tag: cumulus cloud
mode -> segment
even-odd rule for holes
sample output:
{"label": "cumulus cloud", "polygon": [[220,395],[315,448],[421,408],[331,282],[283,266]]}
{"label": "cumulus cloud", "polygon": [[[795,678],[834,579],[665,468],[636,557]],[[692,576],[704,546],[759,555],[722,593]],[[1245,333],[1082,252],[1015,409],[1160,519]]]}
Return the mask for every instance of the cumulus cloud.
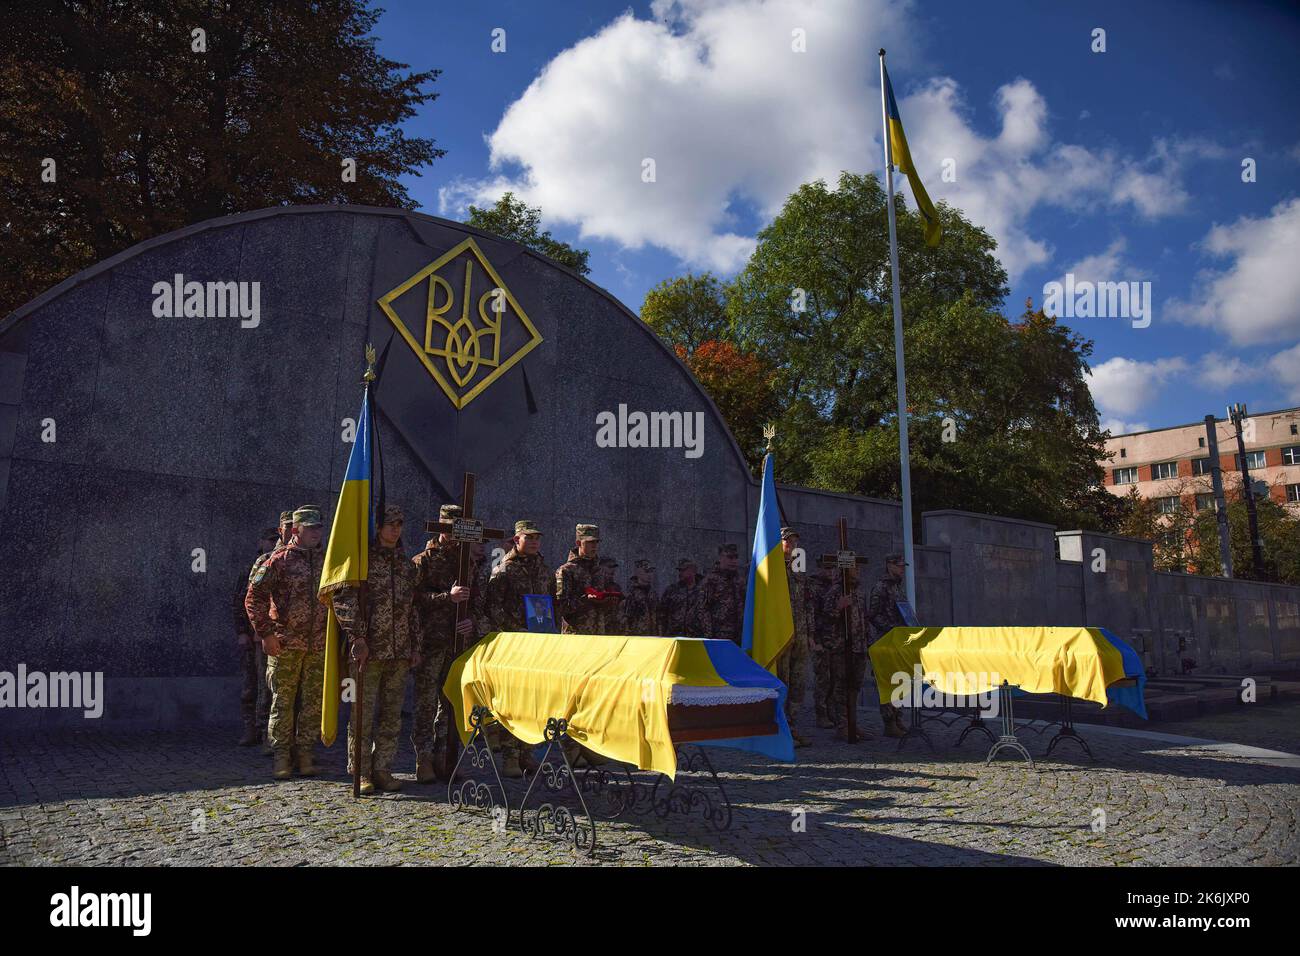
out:
{"label": "cumulus cloud", "polygon": [[1127,249],[1127,239],[1120,237],[1110,243],[1102,252],[1087,256],[1067,268],[1059,280],[1064,282],[1064,274],[1073,274],[1076,283],[1086,281],[1095,283],[1105,281],[1121,281],[1131,279],[1130,270],[1123,262],[1123,255]]}
{"label": "cumulus cloud", "polygon": [[[605,239],[632,250],[652,243],[692,265],[729,272],[741,267],[754,246],[753,228],[736,214],[740,204],[769,219],[798,185],[821,177],[832,183],[842,170],[877,171],[881,164],[877,46],[886,45],[901,63],[919,61],[909,46],[915,35],[907,3],[868,0],[655,0],[652,21],[627,13],[554,57],[507,111],[488,138],[492,176],[448,184],[439,194],[444,214],[490,202],[509,188],[554,221],[577,224],[582,239]],[[1138,160],[1106,150],[1053,142],[1047,102],[1027,78],[1010,78],[993,99],[998,128],[988,136],[978,132],[956,81],[941,76],[906,90],[894,77],[910,143],[930,195],[950,201],[999,240],[1001,258],[1014,280],[1025,269],[1049,260],[1050,246],[1026,226],[1032,210],[1047,204],[1094,212],[1127,207],[1148,218],[1186,206],[1178,169],[1190,152],[1177,144],[1157,144],[1150,156]],[[956,182],[940,180],[945,157],[956,161]],[[644,160],[654,159],[656,182],[643,182]],[[796,30],[804,31],[807,53],[793,51]]]}
{"label": "cumulus cloud", "polygon": [[1285,391],[1288,401],[1300,404],[1300,343],[1271,357],[1268,363],[1269,372],[1274,376]]}
{"label": "cumulus cloud", "polygon": [[1102,417],[1114,419],[1131,416],[1150,407],[1162,387],[1171,380],[1187,372],[1190,366],[1183,358],[1169,358],[1145,361],[1116,356],[1092,368],[1088,383],[1094,400]]}
{"label": "cumulus cloud", "polygon": [[1300,268],[1300,197],[1278,203],[1267,216],[1257,218],[1244,216],[1229,225],[1214,225],[1200,245],[1209,256],[1229,261],[1225,267],[1199,272],[1190,301],[1171,303],[1170,314],[1183,321],[1221,330],[1237,345],[1277,342],[1300,337]]}
{"label": "cumulus cloud", "polygon": [[1113,418],[1106,418],[1101,421],[1100,426],[1103,431],[1109,431],[1112,436],[1116,436],[1149,430],[1150,427],[1147,422],[1131,422]]}

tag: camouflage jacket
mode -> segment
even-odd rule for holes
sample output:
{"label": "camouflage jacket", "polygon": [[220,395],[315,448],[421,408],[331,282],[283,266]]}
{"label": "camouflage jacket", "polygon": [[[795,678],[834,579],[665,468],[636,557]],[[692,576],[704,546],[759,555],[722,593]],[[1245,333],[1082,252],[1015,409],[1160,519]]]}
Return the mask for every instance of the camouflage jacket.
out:
{"label": "camouflage jacket", "polygon": [[727,639],[739,644],[742,636],[745,595],[745,583],[738,572],[724,572],[716,562],[702,584],[702,603],[705,637],[716,639]]}
{"label": "camouflage jacket", "polygon": [[808,647],[815,633],[816,621],[813,592],[806,572],[795,572],[790,570],[790,563],[786,562],[786,567],[794,626],[794,638]]}
{"label": "camouflage jacket", "polygon": [[456,606],[449,593],[456,582],[458,573],[459,549],[456,543],[442,544],[435,541],[411,560],[417,576],[416,598],[421,614],[422,639],[421,652],[426,655],[432,653],[435,646],[452,644],[454,640],[454,629],[456,618]]}
{"label": "camouflage jacket", "polygon": [[588,587],[604,590],[608,584],[597,559],[581,558],[575,549],[570,551],[568,561],[555,572],[555,606],[562,633],[604,634],[617,632],[621,602],[603,607],[585,596]]}
{"label": "camouflage jacket", "polygon": [[827,618],[822,608],[822,600],[831,583],[829,571],[820,571],[819,573],[808,575],[806,579],[813,619],[811,635],[813,640],[819,645],[824,644],[828,638],[828,631],[831,625],[838,623],[838,616],[833,619]]}
{"label": "camouflage jacket", "polygon": [[241,573],[238,577],[233,590],[233,620],[236,634],[246,634],[256,639],[255,631],[249,618],[245,603],[247,596],[249,581],[265,558],[269,557],[270,551],[258,556],[250,572],[246,574]]}
{"label": "camouflage jacket", "polygon": [[385,548],[372,540],[369,552],[366,595],[367,613],[364,620],[360,613],[360,588],[355,585],[341,587],[332,594],[335,615],[348,644],[360,639],[366,639],[369,659],[379,661],[410,659],[417,648],[420,621],[415,601],[416,569],[399,546]]}
{"label": "camouflage jacket", "polygon": [[488,580],[486,597],[486,615],[491,631],[528,631],[523,600],[524,594],[553,594],[554,580],[541,555],[525,556],[511,548]]}
{"label": "camouflage jacket", "polygon": [[[844,631],[842,611],[836,606],[842,594],[841,574],[837,569],[823,592],[821,600],[821,609],[826,622],[826,635],[821,642],[825,646],[840,649],[844,646]],[[865,653],[869,642],[866,617],[860,590],[856,584],[848,591],[851,602],[848,608],[849,614],[849,632],[852,642],[852,648],[855,653]]]}
{"label": "camouflage jacket", "polygon": [[873,643],[894,627],[906,624],[896,604],[907,601],[903,580],[897,581],[886,575],[873,586],[869,596],[867,613],[868,621],[872,632],[870,638]]}
{"label": "camouflage jacket", "polygon": [[321,548],[306,550],[290,544],[273,553],[252,576],[245,601],[248,616],[260,638],[278,637],[282,649],[319,651],[324,650],[327,608],[317,599],[324,554]]}
{"label": "camouflage jacket", "polygon": [[701,637],[705,634],[704,614],[702,601],[703,593],[702,583],[698,581],[689,587],[681,581],[675,582],[665,590],[658,604],[658,633],[664,636],[678,636]]}
{"label": "camouflage jacket", "polygon": [[473,574],[470,603],[470,613],[475,625],[474,640],[479,640],[492,630],[486,611],[488,589],[491,573],[491,562],[485,557],[477,562]]}
{"label": "camouflage jacket", "polygon": [[657,634],[657,621],[658,599],[652,588],[648,586],[639,586],[633,585],[623,603],[621,617],[622,633],[627,635],[642,636],[649,636]]}

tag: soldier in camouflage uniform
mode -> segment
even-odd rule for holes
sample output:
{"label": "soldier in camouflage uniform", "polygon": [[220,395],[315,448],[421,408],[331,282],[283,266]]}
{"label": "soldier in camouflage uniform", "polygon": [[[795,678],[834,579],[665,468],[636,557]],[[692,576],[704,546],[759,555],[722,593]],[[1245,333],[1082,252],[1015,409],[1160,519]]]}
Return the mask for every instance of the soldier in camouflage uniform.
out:
{"label": "soldier in camouflage uniform", "polygon": [[[871,644],[880,639],[894,627],[906,624],[898,607],[899,602],[907,602],[904,581],[906,563],[902,554],[892,553],[885,557],[886,574],[873,586],[868,600],[867,615]],[[906,733],[899,708],[889,701],[881,701],[879,708],[886,736],[902,738]]]}
{"label": "soldier in camouflage uniform", "polygon": [[[363,692],[360,719],[360,792],[370,795],[376,788],[389,793],[400,789],[400,784],[391,774],[391,763],[396,752],[408,669],[419,665],[419,618],[415,603],[417,569],[402,550],[400,542],[404,516],[400,506],[387,505],[368,554],[365,615],[361,614],[361,586],[345,585],[331,594],[334,612],[347,645],[354,679],[358,679]],[[348,746],[349,764],[354,751],[354,728],[349,721]]]}
{"label": "soldier in camouflage uniform", "polygon": [[679,580],[667,588],[661,597],[657,610],[658,634],[662,636],[704,637],[704,615],[702,601],[702,587],[699,581],[695,562],[683,556],[677,563]]}
{"label": "soldier in camouflage uniform", "polygon": [[804,702],[811,637],[816,623],[806,572],[791,570],[794,554],[799,545],[799,534],[793,527],[781,527],[781,537],[790,595],[794,629],[793,637],[777,661],[776,675],[787,687],[786,716],[796,748],[806,746],[808,742],[797,730],[797,718]]}
{"label": "soldier in camouflage uniform", "polygon": [[833,686],[830,667],[830,653],[826,648],[826,643],[830,638],[830,631],[839,619],[828,619],[822,610],[822,600],[831,582],[831,569],[834,564],[833,559],[819,561],[816,571],[808,578],[808,590],[813,609],[813,630],[811,636],[811,643],[814,677],[814,699],[816,723],[819,728],[830,729],[836,726],[830,715],[831,711],[829,696]]}
{"label": "soldier in camouflage uniform", "polygon": [[[321,513],[317,508],[298,508],[293,515],[293,535],[288,546],[272,554],[252,578],[245,604],[249,616],[270,660],[268,672],[272,695],[268,734],[274,754],[274,778],[287,779],[291,773],[291,746],[296,743],[296,765],[300,775],[315,776],[314,748],[321,721],[324,654],[327,608],[317,599],[323,561]],[[300,697],[303,704],[294,728],[294,704]]]}
{"label": "soldier in camouflage uniform", "polygon": [[[523,599],[525,594],[554,595],[555,577],[548,569],[540,552],[542,533],[534,521],[524,519],[516,522],[512,546],[490,577],[487,588],[485,607],[490,631],[528,631]],[[505,734],[499,734],[499,747],[503,764],[503,775],[517,779],[527,772],[535,772],[538,765],[530,747]]]}
{"label": "soldier in camouflage uniform", "polygon": [[623,604],[622,613],[622,634],[638,636],[651,636],[657,633],[658,596],[654,584],[654,568],[647,559],[638,559],[635,563],[635,569],[630,584],[628,595]]}
{"label": "soldier in camouflage uniform", "polygon": [[[867,663],[868,632],[865,613],[859,586],[859,572],[856,565],[848,570],[836,569],[822,597],[822,612],[829,624],[823,644],[828,660],[831,684],[828,696],[829,716],[834,720],[839,738],[846,739],[846,711],[849,700],[856,707],[857,696],[863,684]],[[842,611],[848,609],[848,638],[852,652],[852,662],[846,666],[844,649],[845,631]],[[859,726],[858,735],[860,739],[869,740],[873,737]],[[843,593],[842,581],[846,577],[849,585],[848,594]]]}
{"label": "soldier in camouflage uniform", "polygon": [[702,603],[704,618],[704,636],[713,639],[728,639],[739,645],[742,639],[743,621],[745,601],[745,580],[740,577],[738,571],[738,547],[734,544],[719,545],[717,562],[705,578],[702,587]]}
{"label": "soldier in camouflage uniform", "polygon": [[[456,636],[466,642],[473,633],[474,622],[467,618],[456,630],[457,605],[470,599],[472,589],[456,585],[459,562],[459,545],[445,532],[427,543],[425,550],[412,560],[417,572],[417,600],[421,615],[420,664],[415,669],[412,743],[417,757],[416,778],[418,783],[432,783],[437,777],[437,771],[451,769],[434,767],[438,735],[448,733],[450,715],[443,698],[443,685],[452,661]],[[439,512],[439,521],[450,522],[462,516],[462,507],[456,504],[443,504]]]}
{"label": "soldier in camouflage uniform", "polygon": [[598,558],[599,530],[595,524],[577,524],[574,544],[566,563],[559,567],[555,573],[555,606],[562,633],[600,634],[617,633],[620,601],[598,598],[588,593],[588,589],[611,590],[617,587],[612,575],[612,569],[604,568]]}
{"label": "soldier in camouflage uniform", "polygon": [[[257,646],[258,674],[256,717],[258,728],[258,736],[262,743],[262,755],[270,756],[274,753],[265,732],[265,728],[269,720],[271,698],[269,668],[270,660],[262,649],[261,640],[255,633],[254,637]],[[241,605],[246,598],[248,586],[271,554],[285,547],[292,536],[292,511],[282,511],[279,518],[278,539],[272,547],[259,555],[244,580],[243,593],[239,599]]]}
{"label": "soldier in camouflage uniform", "polygon": [[[258,723],[259,709],[263,700],[267,701],[266,713],[262,717],[264,722],[269,716],[269,698],[265,679],[266,657],[245,608],[249,580],[251,575],[240,572],[234,592],[234,619],[237,644],[240,655],[240,671],[242,679],[241,698],[241,715],[244,731],[238,742],[238,746],[254,746],[260,742],[262,733]],[[254,564],[255,569],[275,547],[278,540],[278,532],[274,527],[263,531],[258,540],[259,555]]]}

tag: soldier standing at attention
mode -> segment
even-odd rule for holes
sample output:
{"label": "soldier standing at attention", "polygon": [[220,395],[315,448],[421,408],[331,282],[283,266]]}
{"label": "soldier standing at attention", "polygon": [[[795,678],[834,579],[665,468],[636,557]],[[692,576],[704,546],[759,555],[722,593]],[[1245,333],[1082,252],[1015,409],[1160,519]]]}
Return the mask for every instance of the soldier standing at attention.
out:
{"label": "soldier standing at attention", "polygon": [[679,636],[700,637],[704,636],[704,626],[702,602],[702,588],[699,582],[696,563],[689,558],[683,557],[676,563],[680,579],[667,588],[659,601],[657,615],[659,636]]}
{"label": "soldier standing at attention", "polygon": [[705,578],[702,587],[702,597],[705,631],[703,636],[714,639],[728,639],[739,645],[742,637],[745,596],[745,584],[738,576],[738,547],[734,544],[719,545],[717,562]]}
{"label": "soldier standing at attention", "polygon": [[[523,519],[516,522],[512,545],[489,579],[486,598],[486,612],[491,631],[521,632],[528,630],[523,599],[525,594],[554,595],[555,577],[549,572],[540,551],[542,533],[534,521]],[[502,733],[500,740],[504,776],[518,779],[526,772],[536,772],[538,764],[529,747]]]}
{"label": "soldier standing at attention", "polygon": [[[273,752],[265,732],[269,718],[271,699],[269,675],[269,659],[262,648],[260,637],[254,636],[257,643],[258,673],[256,718],[259,738],[262,743],[261,753],[266,756],[271,756]],[[271,554],[287,545],[292,535],[292,511],[284,511],[280,514],[278,528],[278,538],[272,547],[261,553],[253,565],[244,582],[242,602],[247,595],[248,586]]]}
{"label": "soldier standing at attention", "polygon": [[656,634],[657,622],[658,600],[654,585],[654,567],[645,558],[636,560],[634,573],[630,581],[629,592],[622,609],[623,629],[620,633],[637,636],[650,636]]}
{"label": "soldier standing at attention", "polygon": [[797,732],[796,723],[805,695],[810,640],[815,626],[815,618],[806,573],[792,570],[792,561],[800,540],[798,532],[793,527],[781,527],[781,537],[790,595],[794,627],[793,637],[777,661],[776,676],[787,686],[786,717],[796,747],[806,746],[808,741]]}
{"label": "soldier standing at attention", "polygon": [[619,620],[617,603],[588,593],[588,589],[605,590],[613,584],[612,573],[605,572],[598,561],[599,529],[595,524],[577,524],[575,535],[575,544],[566,563],[559,567],[555,574],[555,595],[556,613],[560,620],[562,633],[599,634],[611,633],[610,622]]}
{"label": "soldier standing at attention", "polygon": [[[828,704],[839,740],[847,737],[846,710],[850,700],[856,708],[856,699],[862,685],[866,668],[868,640],[866,619],[859,586],[859,573],[856,565],[848,569],[836,569],[822,597],[822,609],[827,621],[827,632],[835,636],[822,644],[827,653],[831,679],[831,687]],[[842,612],[848,608],[848,638],[852,652],[852,659],[846,670],[844,647],[845,631]],[[860,739],[869,740],[873,737],[859,726],[858,735]],[[848,594],[844,593],[842,578],[848,580]]]}
{"label": "soldier standing at attention", "polygon": [[[370,794],[377,788],[387,793],[400,789],[400,783],[390,774],[401,725],[401,711],[408,669],[419,665],[419,619],[415,604],[417,569],[399,546],[405,516],[399,506],[388,505],[368,554],[366,606],[362,615],[361,588],[357,584],[341,587],[331,595],[335,616],[348,643],[354,678],[362,681],[364,703],[360,721],[360,792]],[[350,720],[348,730],[348,757],[353,754],[354,729]]]}
{"label": "soldier standing at attention", "polygon": [[833,620],[827,617],[822,608],[822,601],[831,583],[831,569],[833,561],[822,560],[818,565],[816,573],[811,576],[808,582],[813,611],[813,629],[811,637],[814,677],[814,699],[816,723],[819,728],[830,729],[835,728],[835,722],[831,717],[831,693],[833,685],[828,643],[834,639],[830,629],[838,625],[838,619]]}
{"label": "soldier standing at attention", "polygon": [[[315,776],[314,750],[321,719],[325,635],[328,611],[318,598],[323,559],[321,514],[318,509],[302,507],[293,513],[293,533],[288,545],[271,555],[253,577],[245,603],[248,614],[270,660],[268,672],[272,695],[268,734],[274,752],[274,779],[287,779],[291,774],[291,747],[296,743],[297,771],[304,776]],[[294,728],[294,704],[301,698],[302,706]]]}
{"label": "soldier standing at attention", "polygon": [[[421,613],[420,662],[415,668],[412,743],[417,757],[416,781],[423,784],[432,783],[436,778],[434,759],[438,734],[448,732],[450,717],[443,705],[442,688],[451,664],[457,606],[471,597],[470,588],[458,586],[459,546],[448,533],[444,532],[428,542],[425,549],[412,560],[417,573],[416,600]],[[443,504],[439,512],[439,521],[450,522],[462,516],[462,507],[456,504]],[[459,625],[458,634],[465,640],[473,632],[473,620],[467,619]]]}
{"label": "soldier standing at attention", "polygon": [[[242,679],[241,698],[241,714],[243,732],[238,742],[238,746],[255,746],[263,736],[257,720],[261,702],[268,697],[265,678],[265,655],[248,615],[245,604],[250,576],[240,572],[235,590],[234,617],[237,644],[240,655],[240,671]],[[274,527],[263,531],[258,540],[258,557],[254,564],[254,571],[275,547],[278,539],[278,532]],[[263,720],[269,715],[269,703]]]}
{"label": "soldier standing at attention", "polygon": [[[868,601],[867,618],[870,631],[870,643],[877,641],[895,626],[904,626],[906,622],[897,605],[907,601],[903,582],[906,566],[903,554],[891,553],[885,557],[886,574],[872,588]],[[902,721],[900,709],[889,701],[881,701],[879,708],[886,736],[901,737],[907,733]]]}

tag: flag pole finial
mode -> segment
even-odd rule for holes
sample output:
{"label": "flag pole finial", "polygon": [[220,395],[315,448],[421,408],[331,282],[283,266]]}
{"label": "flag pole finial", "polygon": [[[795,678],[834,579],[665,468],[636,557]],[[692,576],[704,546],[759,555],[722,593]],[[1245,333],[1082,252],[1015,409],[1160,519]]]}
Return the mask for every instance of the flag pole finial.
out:
{"label": "flag pole finial", "polygon": [[878,55],[883,58],[886,54],[885,48],[881,47],[878,51]]}
{"label": "flag pole finial", "polygon": [[773,450],[773,442],[776,432],[776,428],[774,424],[765,424],[763,427],[763,435],[766,441],[766,452],[770,454]]}
{"label": "flag pole finial", "polygon": [[372,344],[368,343],[365,348],[366,369],[363,375],[363,381],[368,383],[374,381],[376,377],[375,368],[377,357],[376,352]]}

